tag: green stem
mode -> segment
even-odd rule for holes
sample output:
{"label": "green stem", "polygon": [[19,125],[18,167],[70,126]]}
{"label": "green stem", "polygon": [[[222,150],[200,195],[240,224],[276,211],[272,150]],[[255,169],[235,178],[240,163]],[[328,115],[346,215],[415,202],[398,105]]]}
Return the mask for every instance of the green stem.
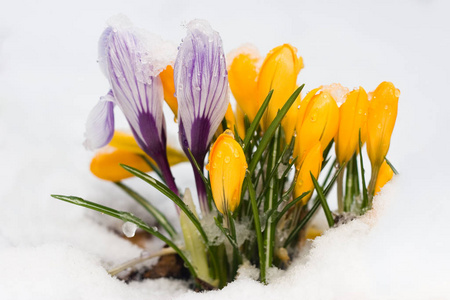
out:
{"label": "green stem", "polygon": [[337,182],[337,189],[338,207],[338,212],[341,213],[345,210],[346,210],[346,206],[344,205],[344,201],[343,197],[344,195],[343,182],[344,176],[344,172],[341,172],[338,177]]}
{"label": "green stem", "polygon": [[260,268],[260,277],[262,282],[266,284],[266,270],[264,262],[265,260],[264,255],[264,249],[263,240],[260,221],[259,216],[259,210],[257,205],[256,200],[255,190],[252,184],[250,174],[249,176],[249,172],[246,177],[247,179],[247,183],[252,210],[255,227],[256,239],[257,239],[258,249]]}
{"label": "green stem", "polygon": [[[266,227],[264,232],[265,254],[265,259],[264,264],[266,269],[271,268],[273,261],[273,256],[275,244],[275,224],[274,219],[272,214],[266,221]],[[277,165],[276,163],[278,159],[279,153],[280,133],[281,129],[279,127],[275,132],[271,145],[269,149],[269,159],[267,165],[267,174],[269,175]],[[278,185],[278,181],[276,177],[272,177],[268,183],[265,183],[269,185],[269,189],[266,194],[264,206],[264,210],[267,214],[267,212],[273,210],[276,206],[277,201]]]}

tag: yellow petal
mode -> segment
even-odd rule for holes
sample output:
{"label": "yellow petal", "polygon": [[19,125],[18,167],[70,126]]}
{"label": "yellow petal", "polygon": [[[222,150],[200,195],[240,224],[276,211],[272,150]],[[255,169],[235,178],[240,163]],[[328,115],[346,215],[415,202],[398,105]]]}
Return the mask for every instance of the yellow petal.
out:
{"label": "yellow petal", "polygon": [[134,176],[129,172],[120,166],[121,163],[135,168],[147,173],[152,170],[142,157],[142,156],[136,153],[125,150],[115,148],[107,146],[97,152],[91,162],[90,169],[93,174],[99,178],[110,181],[116,182]]}
{"label": "yellow petal", "polygon": [[244,117],[245,115],[243,111],[239,105],[237,105],[236,110],[236,124],[238,133],[241,139],[244,140],[245,138],[245,124]]}
{"label": "yellow petal", "polygon": [[341,165],[350,160],[353,155],[359,148],[359,134],[361,130],[361,140],[363,140],[365,134],[364,130],[366,130],[367,115],[369,103],[367,94],[361,86],[360,88],[351,92],[346,95],[346,99],[339,109],[340,118],[338,131],[335,140],[335,146],[336,154],[339,164]]}
{"label": "yellow petal", "polygon": [[304,192],[311,191],[311,192],[301,200],[302,204],[305,205],[311,197],[314,186],[313,182],[310,175],[310,171],[314,176],[316,178],[318,178],[321,168],[323,158],[322,155],[322,150],[321,143],[317,142],[307,153],[305,157],[297,169],[296,181],[294,191],[294,198],[296,198],[303,194]]}
{"label": "yellow petal", "polygon": [[220,135],[210,150],[209,163],[206,168],[209,172],[212,192],[214,201],[217,208],[221,213],[226,215],[228,210],[232,212],[238,207],[240,200],[242,186],[247,167],[247,163],[242,148],[235,140],[231,131],[227,130],[226,132]]}
{"label": "yellow petal", "polygon": [[167,104],[168,104],[175,116],[175,118],[177,118],[178,108],[177,98],[175,96],[174,76],[173,73],[174,71],[172,66],[168,65],[160,74],[160,77],[162,82],[164,93],[164,98]]}
{"label": "yellow petal", "polygon": [[380,168],[375,186],[375,194],[378,194],[383,186],[393,178],[394,173],[393,171],[387,163],[385,159]]}
{"label": "yellow petal", "polygon": [[[225,114],[225,119],[227,124],[227,128],[234,132],[234,130],[236,122],[233,110],[232,109],[231,105],[229,102],[227,110]],[[222,124],[221,123],[216,131],[215,135],[218,136],[222,133],[223,133],[224,129],[222,126]]]}
{"label": "yellow petal", "polygon": [[372,165],[372,169],[376,169],[381,166],[389,149],[391,136],[394,128],[397,115],[398,103],[400,92],[391,82],[382,82],[373,93],[373,96],[369,104],[369,107],[367,123],[367,151]]}
{"label": "yellow petal", "polygon": [[295,90],[296,86],[297,77],[303,65],[302,59],[297,57],[297,50],[289,44],[285,44],[272,49],[266,57],[259,73],[257,85],[257,92],[258,102],[262,103],[268,94],[270,90],[274,90],[273,94],[262,123],[263,128],[267,128],[275,117],[278,111],[284,104]]}
{"label": "yellow petal", "polygon": [[300,102],[300,94],[288,111],[284,118],[282,119],[281,124],[285,134],[286,142],[288,144],[290,143],[293,136],[298,119],[299,108]]}
{"label": "yellow petal", "polygon": [[237,102],[251,122],[254,118],[260,106],[258,102],[256,91],[258,70],[257,66],[260,59],[259,55],[252,53],[241,53],[234,58],[230,66],[228,73],[228,79],[232,93]]}
{"label": "yellow petal", "polygon": [[321,92],[317,95],[313,96],[307,104],[302,123],[297,126],[297,133],[296,148],[294,153],[301,162],[306,154],[317,142],[321,142],[321,148],[325,149],[337,132],[339,123],[339,109],[335,101],[328,92]]}
{"label": "yellow petal", "polygon": [[[119,131],[115,131],[113,138],[108,146],[101,149],[96,153],[91,163],[91,172],[96,176],[102,179],[112,181],[118,181],[134,176],[118,165],[120,164],[125,164],[136,168],[144,172],[149,172],[151,169],[142,157],[143,156],[155,164],[156,164],[149,156],[145,154],[134,139],[133,135]],[[167,149],[167,155],[170,167],[172,166],[188,160],[183,152],[168,146]]]}

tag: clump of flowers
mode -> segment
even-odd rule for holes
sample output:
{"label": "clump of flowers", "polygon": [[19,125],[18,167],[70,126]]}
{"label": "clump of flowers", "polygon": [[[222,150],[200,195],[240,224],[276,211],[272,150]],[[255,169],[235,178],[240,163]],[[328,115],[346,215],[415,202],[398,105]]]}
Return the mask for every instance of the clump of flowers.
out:
{"label": "clump of flowers", "polygon": [[[131,26],[109,26],[101,35],[99,47],[101,69],[110,83],[110,89],[94,108],[88,118],[85,146],[91,149],[99,149],[91,163],[91,171],[98,177],[112,182],[144,207],[158,222],[161,230],[150,226],[129,212],[123,212],[73,196],[51,195],[58,199],[95,210],[122,220],[126,228],[138,227],[160,239],[172,250],[163,250],[158,254],[175,253],[182,259],[192,278],[200,287],[221,288],[234,279],[240,266],[247,262],[259,268],[260,282],[267,283],[267,269],[272,267],[285,268],[299,249],[309,222],[320,206],[324,210],[329,226],[335,226],[335,220],[346,214],[358,216],[371,209],[374,197],[396,172],[386,157],[397,114],[399,91],[391,82],[383,82],[370,94],[360,87],[351,91],[338,84],[318,87],[302,96],[303,85],[297,86],[297,78],[304,62],[293,46],[286,44],[274,48],[263,60],[253,48],[245,47],[235,50],[227,65],[221,38],[206,21],[195,20],[187,24],[187,35],[180,44],[175,62],[166,62],[154,57],[140,31]],[[163,194],[174,203],[179,217],[181,232],[150,202],[124,183],[125,178],[138,177]],[[180,191],[171,172],[171,165],[187,161],[191,163],[197,189],[197,197],[193,197],[188,189]],[[164,99],[174,112],[179,128],[179,140],[183,153],[166,144],[166,119],[162,109]],[[117,104],[131,127],[132,135],[114,130],[113,109]],[[326,197],[336,183],[337,187],[338,211],[331,212]],[[365,143],[371,164],[371,176],[367,181],[362,149]],[[230,90],[236,101],[233,111],[229,98]],[[240,231],[249,232],[244,238]]]}

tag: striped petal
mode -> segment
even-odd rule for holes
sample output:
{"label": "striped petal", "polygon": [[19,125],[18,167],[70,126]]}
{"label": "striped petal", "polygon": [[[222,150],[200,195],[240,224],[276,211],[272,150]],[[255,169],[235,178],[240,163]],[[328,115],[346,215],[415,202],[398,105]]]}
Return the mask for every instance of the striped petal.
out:
{"label": "striped petal", "polygon": [[114,97],[111,90],[108,94],[100,98],[99,102],[97,104],[90,113],[86,124],[86,128],[84,146],[89,150],[94,150],[102,147],[108,144],[111,140],[113,136],[114,132],[114,115],[113,111],[114,107]]}
{"label": "striped petal", "polygon": [[131,127],[139,146],[149,155],[157,160],[157,156],[165,154],[166,137],[165,130],[165,122],[162,109],[163,105],[163,87],[160,78],[155,75],[151,65],[147,63],[145,58],[147,54],[145,47],[137,37],[135,33],[129,28],[115,28],[112,30],[108,27],[102,36],[103,42],[100,44],[105,46],[105,51],[108,77],[118,105],[124,114]]}
{"label": "striped petal", "polygon": [[188,32],[179,49],[174,69],[174,77],[176,93],[179,107],[178,114],[180,121],[180,140],[186,153],[186,147],[190,148],[196,158],[203,160],[211,140],[225,114],[229,101],[227,97],[228,85],[228,76],[221,38],[217,32],[213,30],[207,22],[202,20],[193,20],[187,26]]}

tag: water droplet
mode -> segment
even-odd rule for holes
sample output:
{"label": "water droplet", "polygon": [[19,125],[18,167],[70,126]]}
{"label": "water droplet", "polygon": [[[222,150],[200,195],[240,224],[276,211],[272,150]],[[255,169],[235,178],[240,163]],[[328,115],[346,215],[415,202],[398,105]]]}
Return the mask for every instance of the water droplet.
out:
{"label": "water droplet", "polygon": [[395,91],[395,97],[399,97],[401,92],[399,91],[401,90],[397,89]]}
{"label": "water droplet", "polygon": [[155,226],[153,226],[152,229],[153,230],[157,232],[158,230],[159,229]]}
{"label": "water droplet", "polygon": [[297,184],[298,186],[302,186],[304,182],[302,181],[304,180],[301,179],[297,180]]}
{"label": "water droplet", "polygon": [[377,127],[379,128],[377,129],[381,129],[382,126],[380,122]]}
{"label": "water droplet", "polygon": [[238,158],[240,157],[238,156],[240,156],[238,151],[235,151],[234,154],[235,157]]}
{"label": "water droplet", "polygon": [[386,104],[384,108],[385,110],[389,109],[389,106],[387,105]]}
{"label": "water droplet", "polygon": [[220,151],[218,151],[217,156],[219,158],[223,157],[222,156],[222,152]]}
{"label": "water droplet", "polygon": [[358,114],[361,115],[363,114],[363,110],[361,108],[358,110]]}
{"label": "water droplet", "polygon": [[226,162],[224,163],[229,163],[230,161],[230,157],[228,156],[226,156],[224,160]]}
{"label": "water droplet", "polygon": [[135,233],[137,229],[137,225],[131,222],[125,222],[122,226],[122,231],[126,237],[130,238],[135,236]]}
{"label": "water droplet", "polygon": [[315,122],[317,119],[317,115],[315,112],[313,115],[312,113],[310,120],[311,122]]}
{"label": "water droplet", "polygon": [[214,162],[212,166],[213,169],[217,168],[217,163]]}

